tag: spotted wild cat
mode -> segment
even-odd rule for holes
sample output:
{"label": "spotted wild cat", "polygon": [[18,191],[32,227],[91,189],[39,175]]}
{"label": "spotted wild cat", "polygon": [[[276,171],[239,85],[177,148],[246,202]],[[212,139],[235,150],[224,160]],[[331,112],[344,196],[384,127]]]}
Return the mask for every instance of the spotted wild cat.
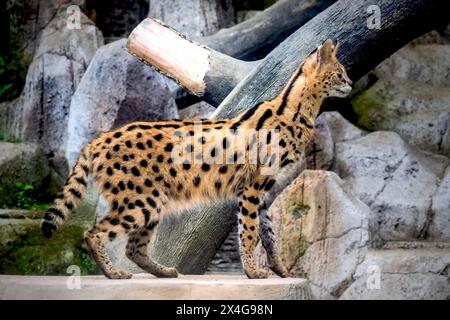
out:
{"label": "spotted wild cat", "polygon": [[346,97],[351,90],[352,83],[336,57],[337,47],[331,40],[327,40],[297,69],[280,94],[272,100],[260,103],[234,118],[225,120],[194,120],[159,122],[138,122],[128,124],[116,130],[104,133],[84,147],[61,193],[47,211],[42,224],[42,232],[49,237],[60,227],[77,205],[86,189],[89,174],[109,204],[110,210],[106,217],[85,233],[85,240],[93,257],[105,275],[110,278],[130,278],[131,274],[113,267],[105,251],[105,242],[114,240],[121,234],[129,235],[125,255],[143,269],[159,277],[177,277],[177,269],[160,265],[148,255],[148,244],[160,220],[164,215],[199,202],[217,201],[226,198],[237,199],[240,209],[238,220],[241,258],[245,272],[249,278],[264,278],[268,276],[268,272],[256,266],[253,256],[255,247],[260,239],[267,253],[270,269],[280,276],[285,277],[289,275],[280,258],[272,230],[271,219],[260,211],[264,204],[264,192],[270,190],[274,183],[276,174],[285,167],[299,160],[300,155],[311,138],[315,120],[324,99],[330,96]]}

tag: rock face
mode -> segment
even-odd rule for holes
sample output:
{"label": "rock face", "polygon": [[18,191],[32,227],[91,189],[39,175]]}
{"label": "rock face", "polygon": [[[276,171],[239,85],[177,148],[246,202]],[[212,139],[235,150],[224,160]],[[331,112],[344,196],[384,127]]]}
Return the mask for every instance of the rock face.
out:
{"label": "rock face", "polygon": [[71,101],[68,128],[68,139],[66,153],[68,161],[71,167],[75,162],[82,147],[100,133],[116,128],[133,121],[153,121],[164,120],[178,117],[176,105],[161,75],[139,61],[126,51],[125,46],[126,40],[122,39],[104,46],[97,51],[77,89]]}
{"label": "rock face", "polygon": [[123,0],[95,1],[86,0],[86,9],[92,16],[92,18],[103,33],[108,44],[110,39],[127,37],[130,31],[136,27],[138,23],[147,17],[149,6],[149,0]]}
{"label": "rock face", "polygon": [[67,170],[64,158],[64,147],[66,140],[68,117],[71,98],[96,50],[102,45],[103,39],[101,34],[91,21],[81,14],[81,29],[68,29],[67,24],[67,13],[65,9],[61,9],[42,32],[38,48],[29,69],[24,89],[20,97],[8,109],[7,113],[2,112],[2,130],[10,132],[21,140],[33,142],[40,144],[45,153],[50,160],[52,165],[61,176],[65,176]]}
{"label": "rock face", "polygon": [[37,40],[42,32],[53,18],[57,15],[57,13],[62,7],[66,7],[70,5],[76,5],[83,6],[85,0],[24,0],[15,0],[11,1],[8,1],[8,9],[7,7],[10,23],[9,28],[10,38],[14,40],[19,48],[24,51],[25,55],[30,58],[32,57],[38,45]]}
{"label": "rock face", "polygon": [[84,246],[83,241],[83,232],[90,224],[90,222],[78,220],[74,224],[73,220],[63,226],[64,227],[50,239],[43,237],[40,227],[41,219],[44,213],[40,212],[22,210],[0,209],[0,274],[35,275],[46,275],[67,274],[67,268],[72,265],[78,266],[82,274],[93,273],[99,272],[95,263],[89,256],[87,250]]}
{"label": "rock face", "polygon": [[43,153],[37,145],[33,144],[0,142],[0,202],[3,203],[13,197],[14,188],[16,183],[19,182],[32,185],[35,189],[39,189],[44,186],[45,181],[48,177],[50,173],[48,165]]}
{"label": "rock face", "polygon": [[431,220],[428,225],[428,231],[423,235],[431,240],[438,241],[450,241],[450,203],[449,199],[450,189],[450,167],[447,167],[446,171],[432,199],[431,210],[429,211],[431,216]]}
{"label": "rock face", "polygon": [[376,241],[403,240],[413,240],[419,238],[424,238],[429,222],[433,196],[437,191],[440,180],[449,161],[446,157],[422,153],[405,143],[398,134],[391,132],[379,132],[372,133],[362,138],[335,144],[335,160],[334,169],[352,188],[358,197],[373,210],[370,226],[377,236],[372,239],[374,246]]}
{"label": "rock face", "polygon": [[444,177],[450,161],[447,157],[421,151],[408,144],[397,133],[380,131],[368,134],[356,128],[337,113],[325,113],[318,117],[313,145],[307,159],[308,168],[334,170],[353,189],[356,196],[370,207],[372,211],[370,218],[371,241],[373,246],[381,246],[386,241],[412,241],[416,239],[435,239],[444,240],[443,235],[449,227],[447,216],[447,204],[450,200],[450,196],[445,192],[448,184]]}
{"label": "rock face", "polygon": [[[307,153],[307,166],[336,171],[339,176],[329,171],[305,171],[280,194],[269,209],[275,228],[275,232],[280,235],[282,257],[292,275],[305,277],[310,280],[315,296],[322,298],[381,298],[385,299],[402,298],[424,298],[443,299],[448,297],[448,266],[450,219],[448,214],[450,206],[449,180],[450,160],[444,156],[421,151],[409,144],[396,133],[382,131],[367,133],[355,127],[337,113],[325,112],[317,120],[314,141]],[[377,285],[381,280],[381,289],[373,289],[372,280]],[[263,249],[259,253],[261,263],[265,263]],[[374,272],[382,276],[380,281],[372,277]]]}
{"label": "rock face", "polygon": [[197,36],[204,36],[212,34],[222,28],[228,27],[234,24],[234,11],[231,0],[215,0],[211,1],[193,0],[189,1],[177,0],[152,0],[150,4],[149,16],[164,21],[176,30],[190,37]]}
{"label": "rock face", "polygon": [[312,142],[307,146],[306,153],[306,165],[308,169],[327,170],[332,170],[334,162],[335,143],[346,141],[359,138],[365,135],[365,132],[350,123],[337,112],[323,112],[316,120]]}
{"label": "rock face", "polygon": [[407,45],[381,64],[375,71],[376,75],[381,78],[391,78],[409,80],[417,80],[423,83],[438,86],[450,86],[450,70],[447,68],[450,63],[450,44],[439,44],[429,43],[427,44]]}
{"label": "rock face", "polygon": [[196,103],[186,108],[180,110],[179,113],[181,119],[200,118],[209,118],[215,110],[215,108],[209,104],[205,102],[201,101],[203,102]]}
{"label": "rock face", "polygon": [[364,262],[359,265],[354,275],[355,280],[340,298],[345,299],[393,299],[400,300],[404,299],[437,300],[446,300],[450,299],[450,287],[449,283],[450,275],[450,248],[444,249],[439,249],[428,248],[424,249],[415,249],[371,250],[366,256]]}
{"label": "rock face", "polygon": [[[282,258],[291,275],[307,277],[311,284],[315,296],[320,298],[337,297],[347,288],[359,263],[361,263],[368,248],[369,237],[368,224],[370,209],[363,203],[355,197],[352,191],[335,173],[327,171],[311,171],[307,170],[291,183],[277,198],[269,209],[269,214],[273,220],[275,236],[279,239]],[[265,257],[264,250],[260,248],[258,255],[260,260],[264,265]]]}
{"label": "rock face", "polygon": [[397,132],[411,144],[423,150],[450,156],[450,112],[448,108],[450,101],[450,70],[448,66],[450,62],[450,44],[420,44],[416,45],[410,44],[402,49],[380,65],[374,72],[378,80],[368,89],[353,99],[352,103],[358,116],[358,124],[370,130],[388,130]]}

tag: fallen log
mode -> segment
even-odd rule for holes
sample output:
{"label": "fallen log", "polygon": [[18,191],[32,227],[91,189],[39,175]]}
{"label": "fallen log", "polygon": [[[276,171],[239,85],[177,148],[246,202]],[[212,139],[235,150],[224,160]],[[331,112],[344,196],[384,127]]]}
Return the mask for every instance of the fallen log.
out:
{"label": "fallen log", "polygon": [[[273,98],[280,90],[295,69],[305,57],[326,39],[330,38],[341,41],[339,59],[347,69],[351,78],[356,80],[411,40],[431,30],[449,22],[447,15],[448,4],[444,1],[426,0],[340,0],[294,33],[269,54],[264,60],[239,83],[221,104],[214,115],[215,118],[227,118],[232,117],[261,101]],[[171,233],[169,224],[162,225],[156,238],[152,253],[157,260],[169,265],[176,265],[183,273],[201,273],[205,271],[217,248],[218,239],[224,239],[235,221],[236,206],[231,203],[219,203],[186,213],[179,222],[183,226]],[[380,28],[371,28],[368,24],[372,16],[371,5],[376,5],[380,11]],[[204,89],[208,91],[208,84]],[[165,252],[168,248],[172,252]],[[192,263],[192,259],[197,259]]]}
{"label": "fallen log", "polygon": [[130,35],[127,42],[127,49],[136,57],[177,82],[182,88],[195,95],[200,96],[214,105],[218,105],[240,80],[254,68],[255,63],[241,61],[191,41],[164,23],[155,19],[147,18],[136,27]]}
{"label": "fallen log", "polygon": [[253,17],[241,23],[229,28],[225,28],[214,34],[203,38],[193,39],[217,51],[233,57],[244,60],[254,60],[263,58],[281,42],[312,18],[335,2],[337,0],[280,0],[265,10],[257,14]]}
{"label": "fallen log", "polygon": [[[260,101],[271,99],[279,92],[298,65],[302,61],[325,40],[329,38],[340,42],[339,59],[345,67],[351,79],[356,81],[410,41],[425,33],[448,24],[450,20],[449,11],[450,4],[445,1],[423,0],[340,0],[305,25],[294,33],[274,50],[241,82],[234,89],[221,104],[214,116],[218,118],[225,118],[232,117]],[[375,17],[374,8],[380,8],[380,28],[370,28],[369,25]]]}
{"label": "fallen log", "polygon": [[194,38],[190,40],[162,22],[152,18],[147,18],[136,27],[128,38],[127,48],[134,55],[176,81],[184,89],[214,106],[218,106],[239,81],[243,79],[259,62],[246,62],[238,59],[245,59],[261,57],[282,41],[298,28],[334,2],[336,0],[282,0],[248,20],[229,28],[224,29],[211,36]]}

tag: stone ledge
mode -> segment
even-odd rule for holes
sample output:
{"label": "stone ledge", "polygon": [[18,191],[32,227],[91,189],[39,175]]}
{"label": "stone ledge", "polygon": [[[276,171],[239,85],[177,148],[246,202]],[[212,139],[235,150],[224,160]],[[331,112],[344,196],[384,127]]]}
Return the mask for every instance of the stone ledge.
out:
{"label": "stone ledge", "polygon": [[213,300],[217,299],[232,300],[308,300],[313,298],[307,280],[298,278],[284,278],[272,277],[268,279],[251,280],[242,275],[204,275],[200,276],[184,275],[174,279],[166,279],[156,278],[147,274],[135,274],[131,280],[111,280],[101,276],[82,276],[80,289],[68,290],[66,283],[71,278],[63,276],[20,276],[0,275],[0,299],[86,299],[90,300],[97,299],[170,299],[179,300],[184,299]]}

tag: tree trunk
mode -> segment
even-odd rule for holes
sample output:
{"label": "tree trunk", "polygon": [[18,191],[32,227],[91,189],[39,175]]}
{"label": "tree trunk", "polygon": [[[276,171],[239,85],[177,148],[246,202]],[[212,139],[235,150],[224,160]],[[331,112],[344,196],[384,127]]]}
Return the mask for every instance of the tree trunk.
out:
{"label": "tree trunk", "polygon": [[[325,40],[330,38],[341,43],[338,57],[345,67],[351,79],[356,81],[410,41],[427,32],[446,24],[450,21],[449,10],[449,4],[445,1],[423,0],[340,0],[294,33],[274,50],[241,82],[234,89],[221,104],[214,116],[218,118],[227,118],[232,117],[261,101],[272,99],[282,88],[291,75],[301,62]],[[369,29],[367,26],[372,14],[367,12],[371,5],[377,5],[381,11],[381,22],[380,29]]]}
{"label": "tree trunk", "polygon": [[[347,69],[352,80],[356,80],[368,72],[379,63],[414,38],[443,24],[448,23],[447,12],[447,5],[444,1],[426,0],[340,0],[289,37],[266,57],[256,68],[239,83],[219,107],[214,115],[215,118],[226,118],[233,117],[261,101],[271,99],[278,93],[294,70],[304,58],[328,38],[341,41],[341,49],[338,57]],[[160,228],[153,251],[154,257],[163,263],[177,266],[184,273],[201,273],[205,271],[217,248],[218,243],[225,238],[236,218],[237,206],[231,203],[218,203],[184,214],[177,232],[168,233],[168,228]],[[381,29],[368,29],[367,24],[371,14],[367,11],[373,3],[381,9]],[[169,247],[171,252],[164,252]]]}
{"label": "tree trunk", "polygon": [[[133,31],[128,40],[127,47],[131,53],[173,79],[183,88],[214,106],[218,106],[239,81],[243,79],[259,62],[245,62],[231,57],[248,58],[260,57],[278,44],[295,30],[336,0],[282,0],[246,21],[227,29],[223,29],[214,35],[205,37],[195,37],[198,32],[188,29],[194,40],[211,47],[202,47],[197,50],[193,49],[192,42],[173,29],[184,29],[183,24],[169,26],[153,18],[146,19],[137,27]],[[151,2],[150,15],[165,20],[168,13],[160,9],[166,6],[159,2]]]}
{"label": "tree trunk", "polygon": [[257,14],[253,17],[239,24],[229,28],[221,30],[213,35],[201,38],[193,38],[197,41],[217,51],[233,57],[244,60],[254,60],[262,58],[291,34],[312,18],[335,2],[337,0],[280,0],[265,10]]}
{"label": "tree trunk", "polygon": [[255,63],[241,61],[195,43],[180,34],[169,26],[160,21],[148,17],[136,27],[130,35],[127,42],[127,49],[139,59],[176,81],[180,86],[195,95],[204,97],[206,101],[218,105],[241,79],[254,68]]}

